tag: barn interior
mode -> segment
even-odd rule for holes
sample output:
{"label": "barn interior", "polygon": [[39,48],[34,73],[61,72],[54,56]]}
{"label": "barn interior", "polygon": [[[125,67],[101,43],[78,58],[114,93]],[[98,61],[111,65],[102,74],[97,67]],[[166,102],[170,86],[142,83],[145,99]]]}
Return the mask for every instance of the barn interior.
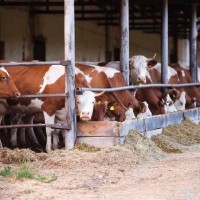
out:
{"label": "barn interior", "polygon": [[[0,59],[21,60],[59,60],[63,59],[64,44],[63,40],[64,36],[63,20],[64,12],[64,1],[46,0],[28,0],[24,1],[10,0],[0,0]],[[119,42],[120,34],[120,23],[121,1],[111,0],[74,0],[75,6],[76,60],[81,61],[102,61],[119,60],[120,56],[120,46]],[[161,41],[163,0],[133,0],[129,2],[129,20],[130,42],[130,56],[136,54],[140,54],[151,57],[155,53],[157,53],[157,59],[161,60]],[[200,32],[200,8],[198,0],[173,0],[168,2],[168,16],[169,56],[169,62],[179,62],[187,67],[189,64],[189,43],[192,20],[192,16],[196,15],[197,28]],[[200,54],[200,49],[197,53]]]}
{"label": "barn interior", "polygon": [[[168,42],[169,48],[165,48],[169,62],[178,63],[187,68],[190,64],[190,54],[191,42],[195,36],[195,43],[200,42],[197,33],[200,29],[200,7],[197,0],[189,1],[172,0],[168,2],[168,0],[154,0],[150,1],[144,0],[136,0],[134,1],[129,1],[129,10],[130,56],[135,55],[143,55],[147,57],[152,57],[156,52],[158,61],[163,60],[163,43]],[[38,60],[43,61],[60,60],[64,60],[64,1],[43,0],[33,1],[0,0],[0,59],[13,60],[17,61],[26,60]],[[123,1],[106,0],[75,0],[75,32],[76,36],[75,41],[75,60],[78,61],[102,62],[103,61],[120,60],[121,21],[122,13]],[[126,123],[120,133],[115,137],[111,137],[111,143],[116,143],[116,138],[119,143],[123,142],[126,127],[128,127]],[[153,118],[145,123],[153,124],[154,121],[162,121],[162,118]],[[167,18],[168,24],[167,30],[163,31],[163,21]],[[187,114],[181,113],[180,117],[174,116],[178,119],[182,120]],[[199,120],[198,110],[194,110],[195,114],[195,120]],[[167,33],[167,39],[163,42],[163,32]],[[99,138],[96,136],[96,143],[99,143]],[[86,138],[94,142],[94,138]],[[169,125],[169,121],[165,123]],[[150,129],[147,131],[155,131]],[[85,134],[82,138],[85,138]]]}

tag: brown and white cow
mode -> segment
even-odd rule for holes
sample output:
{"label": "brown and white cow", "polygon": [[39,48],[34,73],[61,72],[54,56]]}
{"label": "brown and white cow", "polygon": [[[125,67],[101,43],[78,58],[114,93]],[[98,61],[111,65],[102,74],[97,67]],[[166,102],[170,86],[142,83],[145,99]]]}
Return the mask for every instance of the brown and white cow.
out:
{"label": "brown and white cow", "polygon": [[188,105],[186,105],[187,101],[186,100],[186,92],[184,91],[180,91],[176,89],[172,89],[168,91],[169,94],[172,100],[175,107],[176,107],[177,111],[184,111]]}
{"label": "brown and white cow", "polygon": [[[136,90],[135,97],[140,101],[146,101],[148,104],[149,108],[152,113],[152,115],[166,114],[165,104],[165,100],[163,99],[163,95],[160,89],[156,88],[141,88]],[[146,80],[148,84],[149,84],[153,83],[148,79],[150,78],[146,77]]]}
{"label": "brown and white cow", "polygon": [[[184,91],[186,92],[181,94],[183,95],[178,94],[178,93],[173,97],[169,94],[173,101],[174,102],[178,101],[186,104],[184,105],[186,106],[178,106],[177,108],[181,110],[185,107],[186,109],[193,108],[194,108],[193,96],[194,97],[199,97],[199,94],[197,88],[193,87],[187,88],[189,87],[185,87],[183,88],[177,88],[176,92],[177,91],[181,91],[180,92]],[[190,76],[189,71],[181,67],[177,64],[170,64],[168,67],[168,83],[172,84],[185,83],[191,83],[191,79]],[[161,83],[161,64],[159,63],[158,62],[155,66],[149,69],[149,73],[153,83]],[[176,97],[176,99],[173,98]]]}
{"label": "brown and white cow", "polygon": [[[157,61],[155,60],[156,54],[151,58],[148,58],[142,55],[138,55],[132,56],[129,60],[129,61],[130,79],[132,84],[142,84],[146,83],[147,69],[153,67],[155,64],[156,66]],[[104,63],[106,62],[98,63],[99,66],[108,67],[118,70],[120,70],[120,62],[118,61],[110,61],[112,62]]]}
{"label": "brown and white cow", "polygon": [[[123,76],[121,72],[117,70],[107,67],[103,67],[91,65],[87,65],[78,63],[76,63],[76,67],[83,71],[86,76],[88,77],[89,83],[93,88],[112,88],[126,86],[126,84]],[[134,113],[135,113],[135,115],[139,114],[138,112],[139,108],[139,104],[138,100],[134,97],[132,95],[128,90],[122,90],[124,91],[109,92],[105,94],[108,98],[109,103],[108,104],[108,108],[113,108],[108,110],[107,114],[108,114],[110,118],[111,113],[115,116],[116,120],[120,121],[124,121],[126,118],[126,111],[130,110],[129,111],[129,116],[131,111],[130,106],[131,105],[134,111],[131,116],[134,117]],[[113,103],[111,106],[109,105]]]}
{"label": "brown and white cow", "polygon": [[[6,98],[4,97],[12,98],[16,98],[20,96],[21,95],[19,91],[13,81],[8,72],[4,67],[0,67],[0,99],[1,97]],[[0,124],[4,115],[7,108],[5,106],[5,99],[2,99],[2,103],[0,103]],[[0,149],[2,146],[1,140],[0,139]]]}
{"label": "brown and white cow", "polygon": [[[6,67],[18,88],[22,94],[47,94],[64,93],[64,71],[65,73],[64,66],[58,65],[44,65],[46,66],[28,67],[24,66],[16,67]],[[53,97],[51,98],[42,98],[40,99],[36,98],[20,99],[19,101],[15,101],[11,100],[6,102],[12,107],[20,107],[39,108],[43,112],[46,125],[47,124],[67,124],[66,113],[67,112],[64,106],[65,102],[63,97]],[[97,96],[95,93],[87,91],[82,94],[77,96],[78,114],[81,120],[90,120],[92,116],[93,109],[95,102],[95,96]],[[80,87],[85,87],[89,86],[86,79],[84,79],[84,74],[77,68],[75,80],[77,80],[77,85]],[[51,135],[53,134],[54,130],[46,126],[47,141],[46,146],[46,150],[48,153],[51,149]],[[62,131],[66,137],[67,132],[66,130],[62,130]],[[78,81],[80,76],[80,81]],[[66,141],[65,144],[66,147]]]}
{"label": "brown and white cow", "polygon": [[[177,73],[181,84],[182,83],[192,83],[191,75],[190,74],[189,70],[186,69],[182,67],[178,64],[170,64],[170,65]],[[200,92],[197,87],[194,86],[190,87],[184,87],[179,89],[181,91],[185,91],[186,93],[186,95],[190,96],[186,98],[190,98],[190,103],[191,101],[192,103],[195,98],[200,99]],[[197,105],[199,108],[200,104],[198,101],[196,105]]]}

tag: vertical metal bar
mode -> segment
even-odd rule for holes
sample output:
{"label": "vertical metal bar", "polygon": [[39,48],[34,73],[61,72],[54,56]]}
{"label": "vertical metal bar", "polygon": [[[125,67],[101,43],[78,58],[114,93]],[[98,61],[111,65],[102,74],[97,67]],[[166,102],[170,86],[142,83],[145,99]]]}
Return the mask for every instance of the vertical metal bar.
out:
{"label": "vertical metal bar", "polygon": [[121,71],[123,74],[127,85],[129,85],[129,0],[121,0],[121,40],[120,57],[120,67]]}
{"label": "vertical metal bar", "polygon": [[197,5],[195,2],[192,6],[191,23],[190,41],[190,70],[192,81],[195,82],[197,81],[197,34],[198,36],[197,29]]}
{"label": "vertical metal bar", "polygon": [[65,60],[69,60],[71,61],[70,66],[66,67],[65,74],[65,92],[69,92],[69,98],[66,98],[65,102],[65,106],[68,112],[68,116],[67,117],[69,122],[71,126],[71,131],[70,129],[66,135],[65,133],[65,148],[70,149],[74,148],[74,144],[76,139],[76,125],[75,104],[75,54],[75,43],[74,36],[75,38],[74,29],[74,0],[64,0],[64,12],[65,10],[64,19],[64,28],[65,48]]}
{"label": "vertical metal bar", "polygon": [[[162,64],[161,75],[163,85],[168,83],[168,0],[163,0],[162,18],[162,43]],[[166,92],[166,89],[164,89],[164,92]]]}

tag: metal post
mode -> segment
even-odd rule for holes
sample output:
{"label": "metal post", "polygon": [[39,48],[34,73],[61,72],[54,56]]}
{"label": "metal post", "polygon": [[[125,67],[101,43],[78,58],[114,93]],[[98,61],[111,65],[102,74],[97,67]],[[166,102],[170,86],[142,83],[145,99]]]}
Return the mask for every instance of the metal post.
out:
{"label": "metal post", "polygon": [[191,23],[190,41],[190,70],[192,81],[195,82],[197,81],[197,34],[198,36],[197,31],[197,21],[196,23],[197,17],[197,4],[194,3],[192,6]]}
{"label": "metal post", "polygon": [[[168,0],[163,0],[163,4],[162,17],[162,64],[161,75],[163,85],[168,83]],[[166,89],[164,89],[164,92],[166,92]]]}
{"label": "metal post", "polygon": [[121,40],[120,57],[120,67],[121,71],[123,74],[127,85],[129,85],[129,0],[121,0]]}
{"label": "metal post", "polygon": [[65,145],[67,149],[73,149],[76,138],[76,124],[75,103],[75,85],[74,87],[75,79],[75,42],[74,37],[75,39],[74,28],[74,0],[64,0],[64,12],[65,10],[64,19],[64,29],[65,49],[65,60],[69,60],[72,62],[66,67],[65,74],[65,93],[69,92],[69,98],[66,98],[65,102],[65,106],[68,112],[68,116],[67,117],[69,122],[71,126],[71,130],[68,131],[68,134],[65,134]]}

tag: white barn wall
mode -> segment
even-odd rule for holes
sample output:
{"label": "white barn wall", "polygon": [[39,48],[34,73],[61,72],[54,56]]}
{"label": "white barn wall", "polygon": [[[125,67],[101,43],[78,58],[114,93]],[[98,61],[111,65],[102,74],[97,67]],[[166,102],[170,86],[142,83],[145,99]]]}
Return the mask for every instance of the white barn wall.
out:
{"label": "white barn wall", "polygon": [[29,39],[28,22],[28,12],[25,10],[2,8],[4,9],[0,8],[0,14],[1,12],[0,21],[0,40],[5,41],[5,58],[9,60],[20,60],[22,59],[23,49],[23,39],[27,38],[26,39],[27,43]]}
{"label": "white barn wall", "polygon": [[35,15],[35,27],[36,27],[35,31],[35,35],[37,36],[41,35],[45,38],[46,44],[46,60],[50,61],[57,60],[63,60],[64,58],[64,20],[63,15]]}
{"label": "white barn wall", "polygon": [[[23,43],[23,39],[26,39],[25,52],[25,58],[29,58],[32,50],[30,43],[29,23],[28,16],[28,12],[26,9],[22,10],[10,9],[5,8],[1,8],[0,33],[0,40],[5,41],[5,59],[12,60],[21,60],[23,52],[22,49]],[[75,24],[75,30],[76,38],[75,43],[76,57],[76,61],[105,61],[105,26],[97,26],[95,22],[91,22],[77,21]],[[35,35],[38,36],[42,35],[45,39],[46,43],[46,60],[60,60],[64,59],[64,19],[63,15],[35,15]],[[158,61],[160,61],[161,53],[161,40],[159,34],[146,34],[140,31],[134,31],[130,30],[130,56],[142,54],[148,57],[152,57],[156,52]],[[114,51],[114,48],[119,48],[120,46],[119,27],[109,27],[109,50]],[[170,42],[171,45],[171,39]]]}
{"label": "white barn wall", "polygon": [[178,42],[178,63],[182,66],[187,69],[189,68],[189,58],[190,48],[189,39],[179,39]]}
{"label": "white barn wall", "polygon": [[156,53],[157,54],[156,59],[158,59],[160,62],[161,54],[161,40],[159,35],[157,34],[146,34],[141,31],[131,31],[130,34],[130,52],[131,52],[130,56],[135,55],[143,55],[147,57],[154,57],[152,56]]}

